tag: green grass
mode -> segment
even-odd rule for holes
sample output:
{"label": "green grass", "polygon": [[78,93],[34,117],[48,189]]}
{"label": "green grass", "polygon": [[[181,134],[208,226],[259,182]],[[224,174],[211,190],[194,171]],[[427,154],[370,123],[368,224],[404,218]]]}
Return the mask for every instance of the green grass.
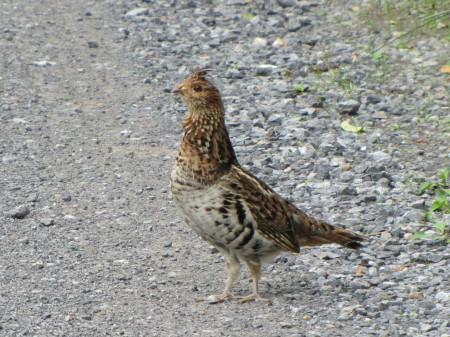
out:
{"label": "green grass", "polygon": [[[379,71],[372,74],[372,78],[382,83],[386,81],[394,70],[390,67],[386,66],[388,57],[384,52],[386,47],[402,49],[414,49],[417,41],[429,38],[441,40],[445,43],[450,41],[450,0],[371,0],[363,6],[359,12],[359,17],[366,25],[374,36],[378,36],[381,33],[386,42],[380,45],[372,41],[367,46],[370,58],[377,62]],[[442,59],[438,61],[442,65],[447,63],[445,59]]]}
{"label": "green grass", "polygon": [[445,38],[450,38],[450,26],[448,23],[448,17],[450,14],[450,0],[371,0],[360,10],[360,18],[367,23],[367,25],[372,31],[381,32],[389,32],[392,38],[397,38],[406,33],[405,37],[412,37],[432,35],[434,36],[439,35]]}
{"label": "green grass", "polygon": [[415,239],[430,238],[441,240],[445,240],[449,245],[450,241],[450,224],[443,221],[437,221],[436,212],[443,213],[450,213],[450,189],[449,185],[450,167],[446,167],[446,168],[438,172],[440,179],[436,181],[426,181],[422,183],[419,189],[419,195],[427,194],[435,196],[427,212],[423,214],[426,220],[431,223],[431,228],[417,231],[413,236]]}

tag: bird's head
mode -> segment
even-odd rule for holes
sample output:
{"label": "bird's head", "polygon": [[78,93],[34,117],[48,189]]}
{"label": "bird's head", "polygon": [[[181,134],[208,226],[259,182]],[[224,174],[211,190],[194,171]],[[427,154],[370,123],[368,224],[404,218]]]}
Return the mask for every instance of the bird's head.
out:
{"label": "bird's head", "polygon": [[203,108],[212,107],[218,104],[222,105],[221,96],[219,90],[215,87],[211,81],[206,78],[206,73],[212,69],[204,68],[194,72],[172,90],[171,93],[176,94],[180,94],[186,101],[190,108],[196,109],[197,108]]}

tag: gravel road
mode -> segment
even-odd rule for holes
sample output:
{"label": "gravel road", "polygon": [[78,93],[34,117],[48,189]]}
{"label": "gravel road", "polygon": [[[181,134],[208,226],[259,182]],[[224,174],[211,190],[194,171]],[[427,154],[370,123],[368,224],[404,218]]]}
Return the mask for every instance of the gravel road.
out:
{"label": "gravel road", "polygon": [[[431,226],[422,217],[434,199],[432,194],[416,195],[421,182],[439,179],[437,172],[450,165],[449,148],[450,125],[449,74],[439,70],[448,62],[449,40],[437,35],[419,35],[406,41],[407,48],[390,45],[374,57],[368,53],[388,40],[384,29],[375,32],[360,18],[358,6],[365,8],[365,1],[306,1],[284,0],[250,1],[113,0],[97,1],[50,1],[2,0],[0,8],[0,336],[450,336],[449,249],[442,240],[412,240],[412,234]],[[270,303],[254,302],[242,304],[232,300],[216,305],[194,300],[223,290],[226,275],[222,257],[187,228],[174,208],[168,188],[170,171],[180,142],[185,104],[168,93],[189,72],[204,65],[214,68],[212,76],[223,93],[231,137],[241,164],[310,214],[367,236],[366,247],[357,252],[331,246],[304,249],[300,255],[283,254],[265,268],[261,287],[262,295],[273,299]],[[235,292],[243,296],[251,291],[251,276],[245,270]],[[357,134],[340,128],[343,121],[365,129]],[[435,213],[438,220],[450,223],[450,214]]]}

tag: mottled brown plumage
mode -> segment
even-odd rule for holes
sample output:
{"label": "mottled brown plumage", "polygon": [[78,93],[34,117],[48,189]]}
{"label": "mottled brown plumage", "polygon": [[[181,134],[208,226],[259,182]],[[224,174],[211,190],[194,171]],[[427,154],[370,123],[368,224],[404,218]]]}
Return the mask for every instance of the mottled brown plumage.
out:
{"label": "mottled brown plumage", "polygon": [[220,301],[232,296],[231,289],[238,276],[241,266],[239,261],[244,261],[249,268],[253,279],[253,294],[243,298],[243,302],[255,299],[265,300],[259,294],[258,283],[260,276],[262,263],[269,261],[282,251],[298,253],[301,247],[335,243],[354,249],[361,247],[362,237],[347,230],[312,218],[273,191],[270,187],[242,168],[239,164],[229,138],[224,119],[224,107],[219,91],[205,76],[208,70],[203,68],[193,73],[175,88],[172,92],[183,96],[189,109],[183,124],[185,131],[171,179],[171,187],[175,204],[188,224],[204,239],[219,249],[226,259],[228,278],[223,294],[214,296]]}

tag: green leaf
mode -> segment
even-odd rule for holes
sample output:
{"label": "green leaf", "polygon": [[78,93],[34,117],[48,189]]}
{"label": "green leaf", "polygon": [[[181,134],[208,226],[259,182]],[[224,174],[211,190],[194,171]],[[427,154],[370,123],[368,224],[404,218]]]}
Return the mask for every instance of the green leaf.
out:
{"label": "green leaf", "polygon": [[305,90],[305,88],[300,84],[295,84],[294,86],[294,90],[300,92],[304,92]]}
{"label": "green leaf", "polygon": [[255,16],[251,13],[246,13],[245,15],[244,13],[244,18],[249,19],[251,19]]}
{"label": "green leaf", "polygon": [[445,190],[443,189],[439,189],[437,194],[431,206],[430,207],[430,211],[434,211],[442,208],[442,209],[446,208],[449,204],[449,202],[447,198],[447,194]]}
{"label": "green leaf", "polygon": [[428,189],[434,186],[434,183],[432,182],[424,182],[420,187],[419,191],[419,195],[421,195]]}
{"label": "green leaf", "polygon": [[391,129],[394,131],[399,130],[401,128],[399,124],[398,123],[394,123],[391,125]]}
{"label": "green leaf", "polygon": [[371,56],[375,59],[380,59],[384,57],[383,53],[380,49],[379,51],[377,51]]}
{"label": "green leaf", "polygon": [[448,178],[450,174],[450,167],[448,167],[438,172],[440,177],[441,177],[443,185],[444,183],[444,186],[447,182]]}
{"label": "green leaf", "polygon": [[445,232],[446,223],[444,222],[438,222],[431,227],[433,227],[441,231],[441,232]]}
{"label": "green leaf", "polygon": [[397,42],[397,47],[401,49],[407,49],[408,47],[406,43],[401,41],[398,43]]}
{"label": "green leaf", "polygon": [[351,124],[350,123],[350,122],[346,120],[341,123],[341,128],[346,131],[356,133],[360,133],[364,132],[365,128],[366,127],[360,126],[355,126]]}
{"label": "green leaf", "polygon": [[439,191],[444,194],[448,196],[450,196],[450,189],[447,189],[441,188]]}
{"label": "green leaf", "polygon": [[441,201],[442,200],[437,200],[435,199],[431,205],[430,208],[430,212],[433,212],[439,209],[444,207],[445,205],[446,204]]}
{"label": "green leaf", "polygon": [[424,238],[430,237],[435,235],[435,233],[421,231],[417,231],[413,236],[413,238],[419,239]]}
{"label": "green leaf", "polygon": [[427,220],[431,220],[433,217],[433,211],[429,210],[428,212],[424,213],[422,213],[422,216]]}

